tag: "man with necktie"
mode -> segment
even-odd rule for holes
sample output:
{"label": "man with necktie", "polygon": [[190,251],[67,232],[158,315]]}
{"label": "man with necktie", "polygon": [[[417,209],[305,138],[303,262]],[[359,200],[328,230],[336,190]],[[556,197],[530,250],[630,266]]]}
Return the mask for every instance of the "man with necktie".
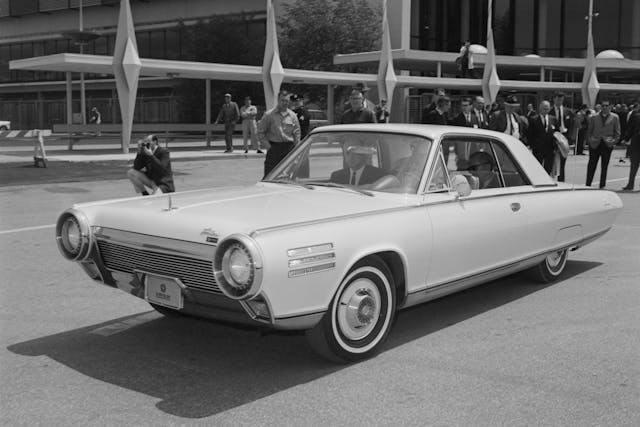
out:
{"label": "man with necktie", "polygon": [[514,137],[514,138],[522,140],[527,130],[528,123],[526,119],[517,113],[516,108],[520,105],[516,96],[512,95],[506,97],[504,104],[504,110],[499,110],[491,116],[488,129],[505,133]]}
{"label": "man with necktie", "polygon": [[529,124],[528,133],[528,142],[534,155],[548,173],[552,173],[555,154],[556,143],[553,134],[557,129],[557,119],[550,114],[551,107],[549,102],[545,100],[540,103],[538,115],[533,116]]}
{"label": "man with necktie", "polygon": [[[575,113],[572,109],[568,108],[563,105],[565,97],[564,92],[556,92],[553,98],[554,106],[549,113],[556,118],[559,127],[558,131],[568,140],[570,145],[574,145],[576,141],[576,131],[574,128]],[[565,182],[565,170],[566,158],[560,155],[560,168],[558,177],[558,181]]]}
{"label": "man with necktie", "polygon": [[453,125],[458,126],[464,127],[479,128],[479,124],[478,119],[472,111],[472,106],[470,98],[463,98],[461,101],[461,112],[455,117],[453,121]]}
{"label": "man with necktie", "polygon": [[476,96],[473,103],[473,112],[476,117],[478,123],[478,127],[484,129],[489,129],[489,124],[487,114],[485,110],[485,99],[481,96]]}

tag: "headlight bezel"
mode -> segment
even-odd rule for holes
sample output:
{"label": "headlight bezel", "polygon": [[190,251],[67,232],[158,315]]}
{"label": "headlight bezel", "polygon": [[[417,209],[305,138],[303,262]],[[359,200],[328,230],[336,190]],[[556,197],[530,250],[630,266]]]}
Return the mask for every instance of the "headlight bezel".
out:
{"label": "headlight bezel", "polygon": [[[56,243],[61,254],[67,259],[73,261],[82,261],[88,257],[93,240],[93,238],[90,225],[86,215],[76,209],[68,209],[61,214],[58,219],[56,225]],[[78,247],[74,250],[69,238],[69,229],[70,223],[73,223],[79,232],[78,243]]]}
{"label": "headlight bezel", "polygon": [[[250,299],[258,294],[262,283],[263,271],[263,259],[261,251],[256,242],[250,237],[243,234],[233,234],[222,240],[217,246],[213,264],[213,273],[220,290],[228,297],[235,300],[245,300]],[[231,252],[241,250],[246,254],[251,270],[249,274],[249,283],[240,283],[235,280],[232,272],[229,268],[229,264],[231,256]]]}

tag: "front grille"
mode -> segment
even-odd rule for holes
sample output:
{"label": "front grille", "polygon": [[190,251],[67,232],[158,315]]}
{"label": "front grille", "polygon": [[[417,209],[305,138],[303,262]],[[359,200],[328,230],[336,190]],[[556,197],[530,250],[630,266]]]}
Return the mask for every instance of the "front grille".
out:
{"label": "front grille", "polygon": [[135,248],[106,241],[98,240],[98,247],[105,265],[109,269],[134,274],[134,269],[180,279],[185,286],[222,294],[213,275],[213,261],[177,255],[171,255],[144,249]]}

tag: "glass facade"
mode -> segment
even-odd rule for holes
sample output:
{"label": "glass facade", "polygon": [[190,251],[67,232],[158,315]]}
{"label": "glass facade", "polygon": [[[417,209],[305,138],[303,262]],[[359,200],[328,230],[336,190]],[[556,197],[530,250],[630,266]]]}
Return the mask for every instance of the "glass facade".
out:
{"label": "glass facade", "polygon": [[[589,0],[494,0],[492,12],[495,44],[497,53],[503,55],[522,55],[534,53],[547,57],[584,57],[586,48],[587,22],[585,18],[588,13]],[[478,44],[486,45],[486,33],[488,0],[414,0],[412,8],[418,16],[411,28],[412,49],[458,52],[465,39]],[[633,19],[638,16],[639,0],[594,0],[594,11],[598,14],[593,23],[594,44],[596,52],[608,49],[618,50],[628,59],[640,59],[640,42],[637,30],[632,30],[639,25]]]}

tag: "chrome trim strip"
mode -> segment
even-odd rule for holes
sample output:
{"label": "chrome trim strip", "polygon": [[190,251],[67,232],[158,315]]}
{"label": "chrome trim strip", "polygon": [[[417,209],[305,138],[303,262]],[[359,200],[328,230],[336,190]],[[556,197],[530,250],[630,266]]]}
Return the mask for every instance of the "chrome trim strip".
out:
{"label": "chrome trim strip", "polygon": [[295,248],[287,250],[287,254],[289,258],[301,256],[307,256],[325,252],[332,251],[334,247],[333,243],[329,242],[329,243],[318,244]]}
{"label": "chrome trim strip", "polygon": [[290,278],[298,277],[330,270],[335,268],[336,263],[332,263],[320,264],[321,265],[310,266],[294,269],[289,271],[288,276]]}
{"label": "chrome trim strip", "polygon": [[301,258],[297,258],[289,260],[288,265],[290,269],[303,266],[304,265],[314,264],[322,262],[326,262],[327,260],[331,260],[335,259],[335,252],[329,252],[325,253],[322,253]]}
{"label": "chrome trim strip", "polygon": [[275,329],[290,330],[301,330],[310,329],[317,325],[322,319],[326,311],[327,310],[322,310],[322,311],[306,313],[293,316],[279,317],[275,318],[273,325]]}
{"label": "chrome trim strip", "polygon": [[182,240],[161,237],[109,228],[103,227],[92,227],[94,231],[94,236],[96,240],[112,241],[121,245],[137,249],[159,252],[169,255],[182,255],[207,260],[212,260],[216,250],[216,246],[208,244]]}
{"label": "chrome trim strip", "polygon": [[433,285],[427,285],[408,292],[407,296],[426,291],[430,292],[439,290],[450,286],[454,286],[463,282],[489,275],[493,275],[501,270],[506,270],[514,268],[519,264],[525,264],[529,261],[555,251],[563,249],[569,249],[575,246],[579,246],[581,243],[593,240],[607,233],[612,227],[608,227],[607,229],[594,233],[575,241],[565,244],[555,246],[548,249],[526,257],[516,261],[506,264],[474,274],[462,277],[454,280]]}

